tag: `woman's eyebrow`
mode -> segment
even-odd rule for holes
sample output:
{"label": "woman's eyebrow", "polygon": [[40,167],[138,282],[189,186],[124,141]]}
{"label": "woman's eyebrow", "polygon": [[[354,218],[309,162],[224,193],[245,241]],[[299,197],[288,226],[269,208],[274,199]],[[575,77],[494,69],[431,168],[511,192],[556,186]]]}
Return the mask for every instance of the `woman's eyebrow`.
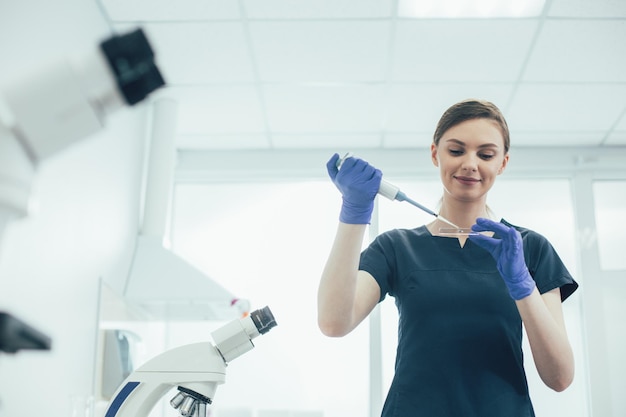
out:
{"label": "woman's eyebrow", "polygon": [[453,142],[459,145],[465,146],[465,143],[462,141],[458,139],[452,138],[450,138],[445,141],[447,142]]}
{"label": "woman's eyebrow", "polygon": [[[447,141],[445,142],[452,142],[461,146],[466,146],[466,143],[458,139],[454,138],[450,138],[445,140]],[[479,145],[478,148],[499,148],[498,144],[492,143],[484,143],[486,144]]]}

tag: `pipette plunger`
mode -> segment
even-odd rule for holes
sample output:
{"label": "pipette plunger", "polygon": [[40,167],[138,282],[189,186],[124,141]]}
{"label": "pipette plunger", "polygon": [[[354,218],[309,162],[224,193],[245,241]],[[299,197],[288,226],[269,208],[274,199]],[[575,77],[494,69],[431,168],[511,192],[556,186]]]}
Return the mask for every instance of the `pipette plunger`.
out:
{"label": "pipette plunger", "polygon": [[[381,178],[381,182],[379,188],[378,193],[391,200],[403,201],[413,205],[414,206],[450,225],[457,229],[460,227],[426,207],[410,198],[396,186],[388,182]],[[351,156],[348,152],[343,158],[338,159],[337,166],[339,168],[345,159]]]}

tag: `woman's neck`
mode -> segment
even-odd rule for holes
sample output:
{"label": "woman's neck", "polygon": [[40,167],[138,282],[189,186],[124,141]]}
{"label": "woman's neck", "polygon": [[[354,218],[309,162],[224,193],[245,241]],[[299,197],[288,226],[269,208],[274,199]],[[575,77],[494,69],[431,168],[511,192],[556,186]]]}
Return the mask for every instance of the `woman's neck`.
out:
{"label": "woman's neck", "polygon": [[481,217],[489,217],[486,201],[474,202],[469,202],[447,199],[444,196],[439,214],[440,214],[445,218],[462,228],[470,228],[475,222],[476,218]]}

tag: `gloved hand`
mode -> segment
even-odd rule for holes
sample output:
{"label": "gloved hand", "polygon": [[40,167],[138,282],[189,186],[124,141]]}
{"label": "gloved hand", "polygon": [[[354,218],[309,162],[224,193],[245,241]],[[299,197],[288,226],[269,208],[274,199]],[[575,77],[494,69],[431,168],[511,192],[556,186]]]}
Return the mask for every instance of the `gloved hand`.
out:
{"label": "gloved hand", "polygon": [[369,224],[373,210],[374,205],[374,201],[381,183],[382,175],[381,171],[375,168],[365,161],[361,159],[353,157],[349,157],[344,160],[340,169],[336,166],[339,159],[339,154],[334,154],[327,163],[327,168],[329,176],[342,194],[343,200],[340,216],[340,221],[344,223],[353,224]]}
{"label": "gloved hand", "polygon": [[525,263],[523,249],[522,238],[519,232],[515,228],[484,218],[478,218],[472,228],[474,232],[493,231],[498,235],[499,239],[480,234],[470,235],[469,239],[476,244],[490,252],[496,261],[497,268],[505,282],[511,296],[515,300],[519,300],[530,295],[536,286],[535,282],[531,276]]}

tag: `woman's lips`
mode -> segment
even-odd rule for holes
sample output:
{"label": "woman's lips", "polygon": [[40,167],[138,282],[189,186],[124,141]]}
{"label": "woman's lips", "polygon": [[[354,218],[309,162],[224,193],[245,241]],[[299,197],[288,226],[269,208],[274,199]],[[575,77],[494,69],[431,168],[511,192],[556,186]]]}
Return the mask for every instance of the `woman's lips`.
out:
{"label": "woman's lips", "polygon": [[458,176],[453,177],[459,182],[465,185],[472,185],[480,182],[480,179],[474,178],[472,177]]}

